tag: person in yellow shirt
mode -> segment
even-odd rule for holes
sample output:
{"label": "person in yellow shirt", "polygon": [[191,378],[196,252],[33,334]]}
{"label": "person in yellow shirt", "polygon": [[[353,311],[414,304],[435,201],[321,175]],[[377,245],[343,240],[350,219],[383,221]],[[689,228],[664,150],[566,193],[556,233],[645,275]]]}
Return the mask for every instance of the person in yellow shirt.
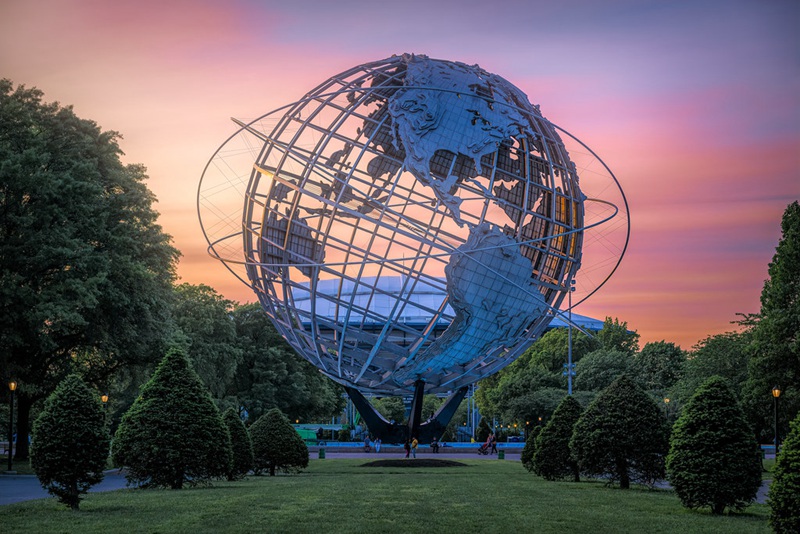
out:
{"label": "person in yellow shirt", "polygon": [[416,437],[412,438],[411,447],[412,457],[416,459],[416,453],[418,446],[418,441]]}

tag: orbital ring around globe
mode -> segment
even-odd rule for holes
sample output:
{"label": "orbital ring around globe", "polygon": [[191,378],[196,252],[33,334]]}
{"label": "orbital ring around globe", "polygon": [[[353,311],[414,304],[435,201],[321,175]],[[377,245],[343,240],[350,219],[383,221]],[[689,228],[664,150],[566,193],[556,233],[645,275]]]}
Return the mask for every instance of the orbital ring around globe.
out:
{"label": "orbital ring around globe", "polygon": [[[220,236],[213,236],[204,221],[202,208],[206,208],[207,212],[206,220],[213,219],[215,210],[211,208],[213,202],[208,202],[209,193],[204,188],[204,181],[210,168],[228,143],[241,136],[253,136],[264,139],[264,134],[254,131],[254,125],[284,110],[294,107],[312,99],[308,97],[277,108],[247,123],[234,119],[239,128],[225,140],[208,161],[202,174],[197,194],[197,205],[198,217],[202,231],[208,244],[207,254],[225,265],[232,274],[245,284],[249,285],[248,280],[228,264],[246,265],[248,262],[241,253],[224,255],[217,250],[220,245],[232,239],[241,238],[242,231]],[[573,302],[573,308],[582,303],[603,287],[620,265],[628,246],[630,235],[629,210],[626,197],[616,177],[601,158],[579,139],[558,125],[550,123],[556,130],[566,135],[590,154],[604,169],[610,180],[608,185],[613,185],[617,190],[623,209],[612,202],[598,198],[586,197],[585,202],[603,204],[613,209],[601,218],[579,229],[570,230],[558,235],[559,236],[583,230],[584,231],[600,227],[614,219],[622,212],[624,232],[612,246],[613,262],[612,266],[604,272],[599,282],[595,278],[590,288],[584,290],[582,295]],[[547,238],[530,239],[528,243]],[[321,96],[332,96],[332,92]]]}
{"label": "orbital ring around globe", "polygon": [[[206,166],[198,191],[198,215],[212,255],[252,289],[277,329],[299,354],[342,385],[375,394],[407,394],[422,382],[429,393],[451,392],[496,372],[522,354],[558,312],[573,280],[583,283],[576,305],[598,290],[616,270],[627,247],[629,232],[627,199],[612,172],[583,142],[543,118],[523,93],[503,79],[474,66],[413,56],[395,57],[359,66],[326,80],[300,100],[245,123],[219,147]],[[568,153],[559,132],[575,143]],[[591,231],[611,225],[610,231],[596,235]],[[574,155],[584,154],[576,166]]]}

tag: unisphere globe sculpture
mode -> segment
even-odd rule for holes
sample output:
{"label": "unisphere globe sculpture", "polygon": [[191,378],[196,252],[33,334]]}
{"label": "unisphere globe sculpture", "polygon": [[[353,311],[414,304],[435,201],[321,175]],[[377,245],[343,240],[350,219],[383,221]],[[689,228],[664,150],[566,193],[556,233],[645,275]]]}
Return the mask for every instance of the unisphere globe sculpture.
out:
{"label": "unisphere globe sculpture", "polygon": [[[212,252],[251,287],[279,332],[300,355],[353,392],[391,395],[456,392],[510,364],[542,333],[560,306],[582,262],[587,199],[580,188],[578,172],[557,129],[521,91],[506,80],[477,66],[404,54],[361,65],[330,78],[294,103],[246,124],[219,149],[205,170],[198,197],[201,220]],[[238,192],[238,230],[226,231],[227,214],[217,201],[231,183]],[[613,218],[619,211],[612,206],[599,222]],[[233,241],[240,241],[242,258],[236,260]]]}

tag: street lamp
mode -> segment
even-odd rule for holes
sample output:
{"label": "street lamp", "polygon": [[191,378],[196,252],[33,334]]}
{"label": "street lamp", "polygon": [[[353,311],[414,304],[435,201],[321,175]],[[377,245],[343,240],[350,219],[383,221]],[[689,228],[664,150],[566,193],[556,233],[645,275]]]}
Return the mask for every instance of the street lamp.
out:
{"label": "street lamp", "polygon": [[573,390],[573,376],[575,376],[575,365],[572,361],[572,328],[573,324],[572,319],[572,293],[575,289],[575,280],[570,278],[569,283],[570,285],[568,295],[568,357],[567,362],[564,366],[563,374],[567,376],[568,390],[568,395],[572,396]]}
{"label": "street lamp", "polygon": [[8,449],[8,471],[13,472],[13,425],[14,403],[14,394],[18,384],[12,379],[8,384],[10,391],[10,410],[9,414]]}
{"label": "street lamp", "polygon": [[777,459],[779,444],[778,417],[778,400],[781,394],[781,390],[779,386],[775,385],[772,389],[772,393],[774,401],[774,435],[775,455]]}
{"label": "street lamp", "polygon": [[109,399],[109,395],[106,393],[102,395],[101,396],[101,400],[103,404],[104,422],[105,425],[107,422],[107,404]]}

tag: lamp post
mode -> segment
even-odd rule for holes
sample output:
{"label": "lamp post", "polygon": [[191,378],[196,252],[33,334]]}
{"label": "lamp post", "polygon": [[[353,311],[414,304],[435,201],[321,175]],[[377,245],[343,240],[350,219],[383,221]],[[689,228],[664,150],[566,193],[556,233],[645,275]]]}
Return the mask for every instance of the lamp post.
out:
{"label": "lamp post", "polygon": [[568,305],[568,360],[563,374],[567,375],[568,387],[568,395],[572,396],[573,390],[573,377],[575,374],[575,366],[572,362],[572,293],[575,289],[575,282],[574,278],[570,278],[569,282]]}
{"label": "lamp post", "polygon": [[10,402],[9,423],[8,440],[9,438],[8,447],[8,471],[13,472],[13,425],[14,403],[14,394],[18,384],[12,379],[8,384],[10,391]]}
{"label": "lamp post", "polygon": [[101,396],[101,400],[103,404],[104,422],[104,424],[107,424],[107,404],[109,399],[109,395],[106,393],[102,395]]}
{"label": "lamp post", "polygon": [[774,437],[775,455],[777,459],[779,445],[778,415],[778,403],[781,392],[781,388],[777,385],[772,388],[772,393],[774,401]]}

